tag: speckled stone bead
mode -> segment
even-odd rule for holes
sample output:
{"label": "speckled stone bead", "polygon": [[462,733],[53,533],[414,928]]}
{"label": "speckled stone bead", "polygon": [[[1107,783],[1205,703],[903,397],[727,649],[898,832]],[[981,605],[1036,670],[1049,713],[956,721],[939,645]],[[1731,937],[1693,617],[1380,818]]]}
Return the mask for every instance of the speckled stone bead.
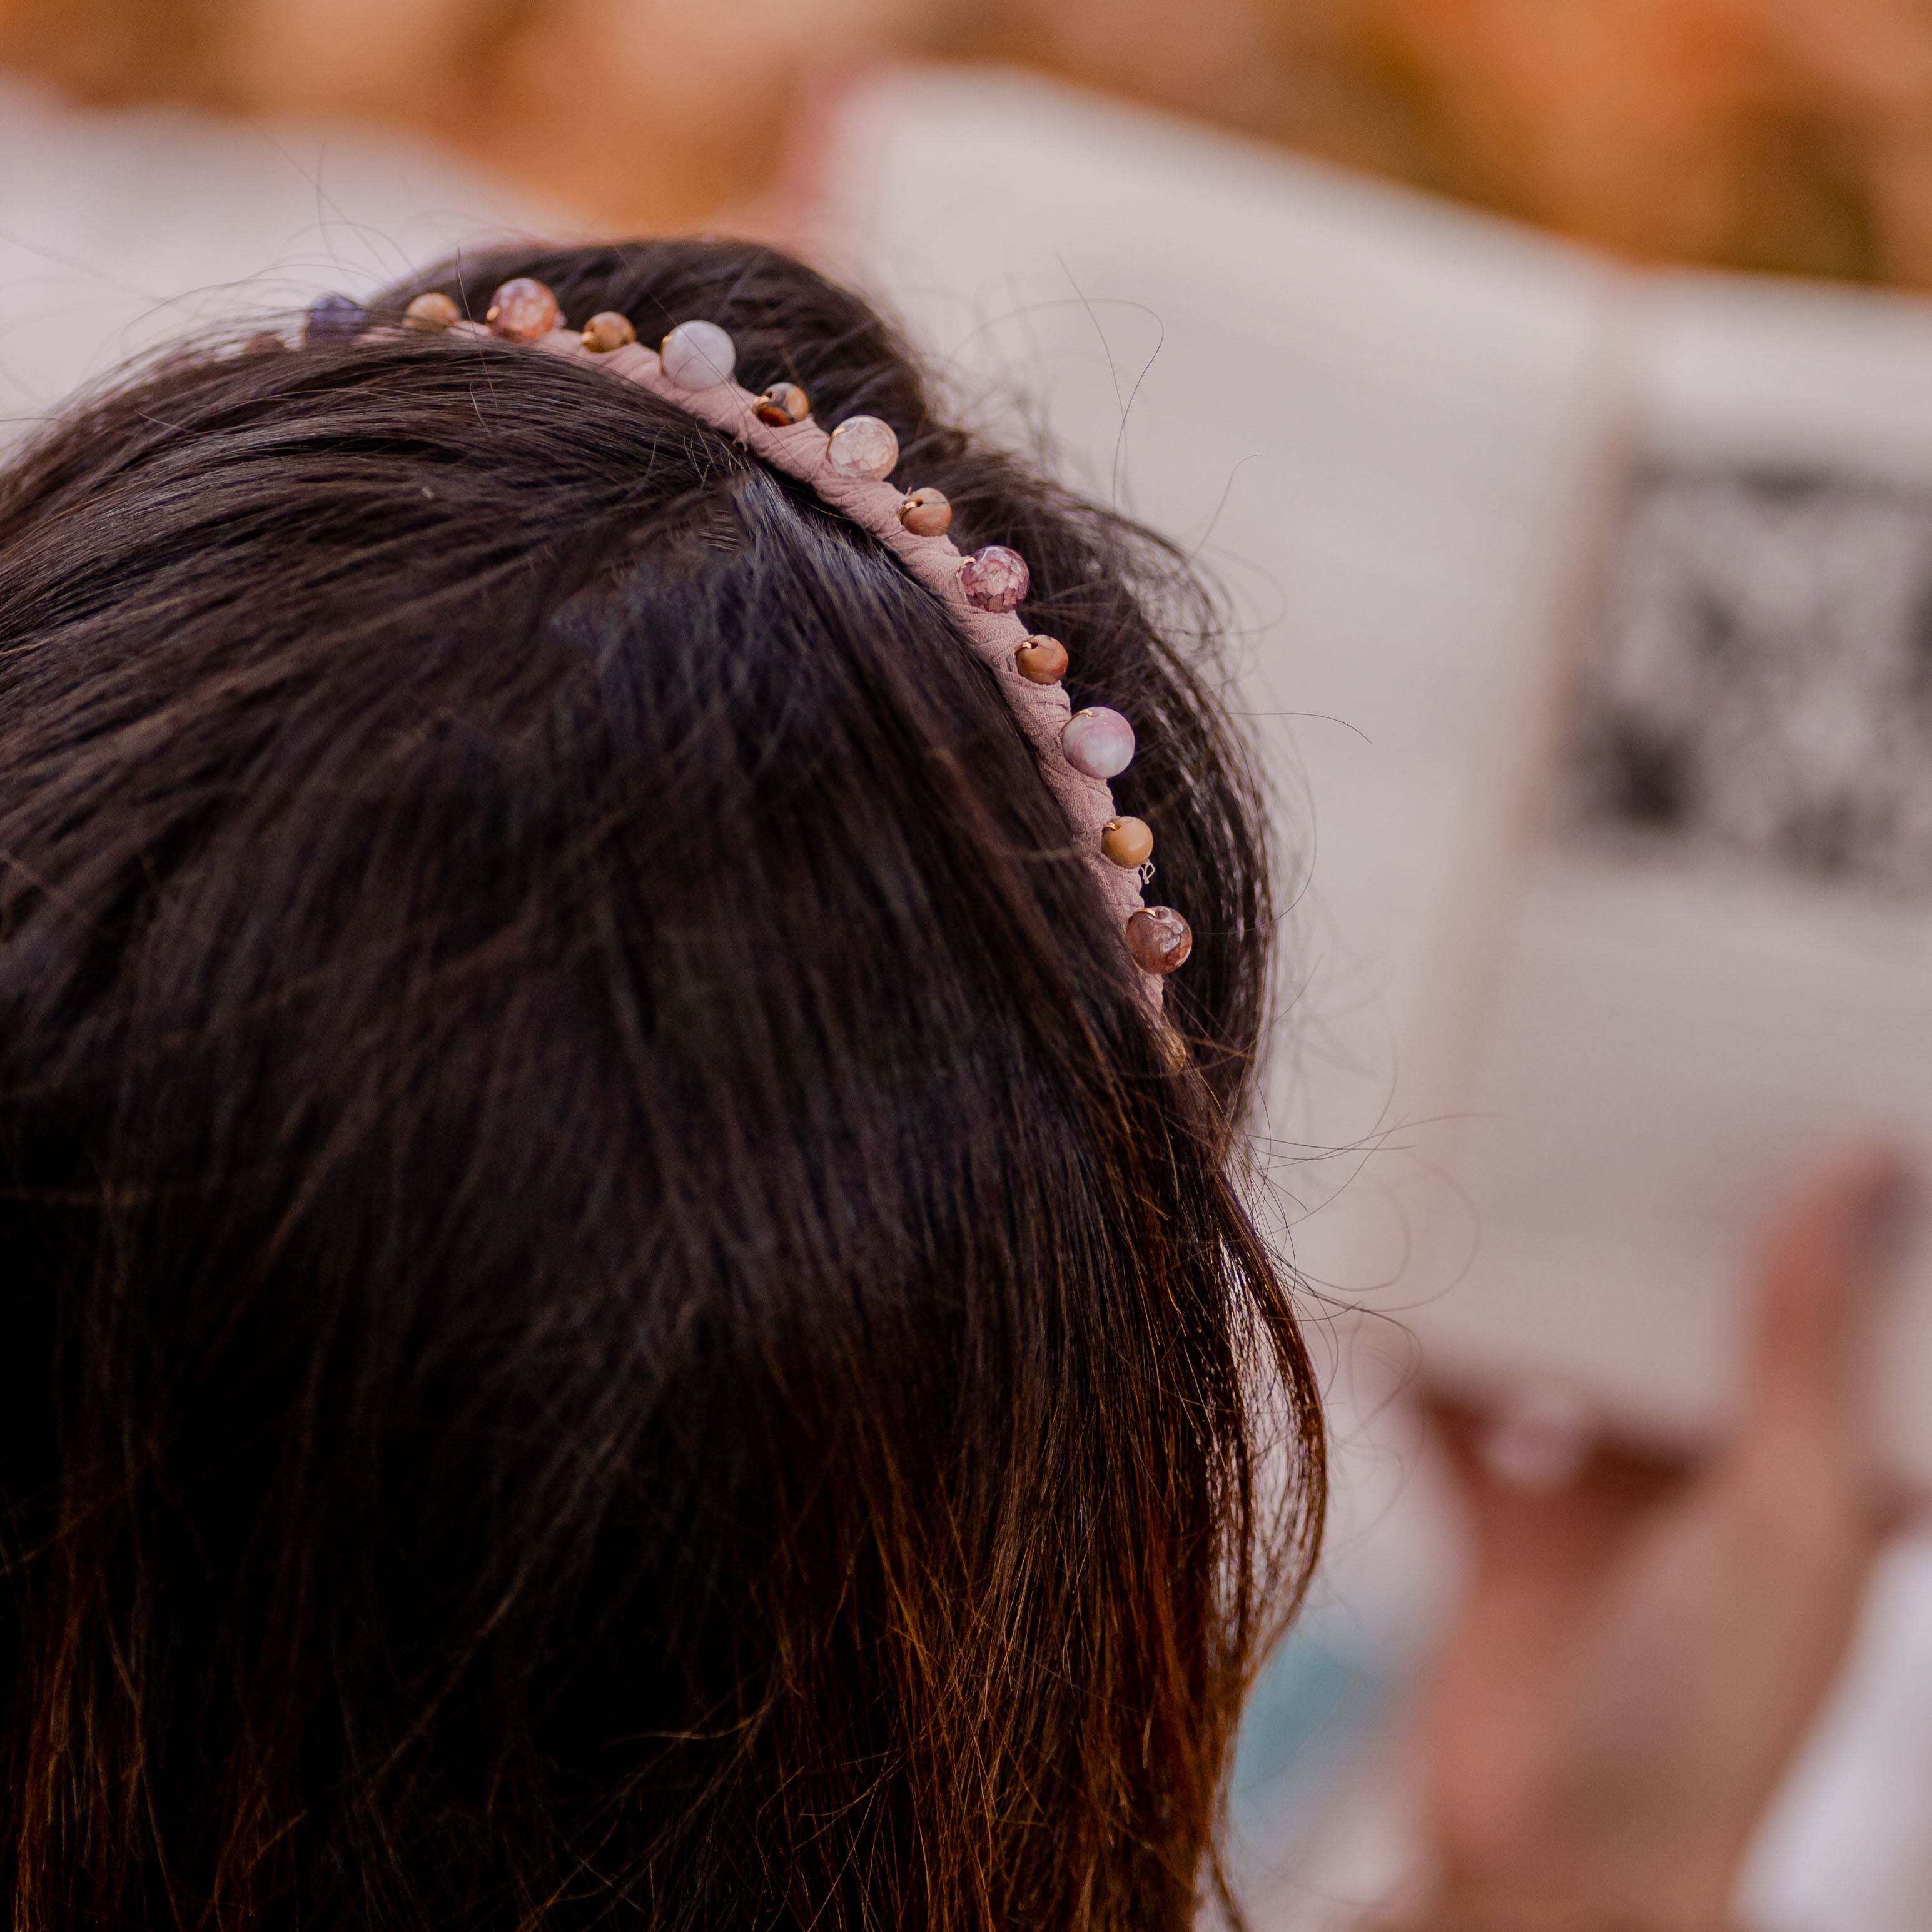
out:
{"label": "speckled stone bead", "polygon": [[775,382],[757,398],[753,410],[759,421],[770,427],[787,427],[803,421],[810,413],[809,400],[806,391],[798,385],[788,382]]}
{"label": "speckled stone bead", "polygon": [[1129,917],[1125,930],[1126,944],[1136,964],[1150,974],[1166,976],[1184,964],[1192,950],[1192,930],[1184,917],[1171,908],[1157,906],[1139,909]]}
{"label": "speckled stone bead", "polygon": [[846,419],[833,430],[827,448],[827,461],[832,470],[844,476],[882,479],[888,476],[899,459],[897,436],[886,422],[871,416],[857,416]]}
{"label": "speckled stone bead", "polygon": [[554,294],[544,284],[532,278],[519,277],[501,284],[493,296],[485,319],[490,333],[502,340],[525,343],[538,340],[562,326],[561,310]]}
{"label": "speckled stone bead", "polygon": [[694,392],[710,389],[731,380],[735,368],[735,345],[728,332],[715,323],[700,320],[680,323],[664,338],[660,352],[664,376],[678,387]]}
{"label": "speckled stone bead", "polygon": [[1100,842],[1102,854],[1111,862],[1125,869],[1137,869],[1145,864],[1152,853],[1154,842],[1150,828],[1143,821],[1132,817],[1116,817],[1102,827]]}
{"label": "speckled stone bead", "polygon": [[1060,682],[1069,666],[1068,652],[1059,640],[1042,634],[1030,635],[1015,652],[1015,666],[1022,676],[1035,683],[1047,686]]}
{"label": "speckled stone bead", "polygon": [[457,303],[446,294],[430,291],[418,296],[409,302],[404,315],[404,326],[414,331],[440,333],[461,320],[461,312]]}
{"label": "speckled stone bead", "polygon": [[1104,781],[1110,780],[1128,768],[1135,753],[1135,736],[1130,722],[1119,712],[1105,706],[1094,706],[1075,712],[1062,729],[1060,741],[1063,753],[1070,765],[1087,776]]}
{"label": "speckled stone bead", "polygon": [[304,326],[304,340],[309,346],[346,343],[358,338],[368,327],[370,318],[361,304],[340,294],[327,294],[318,298],[307,310]]}
{"label": "speckled stone bead", "polygon": [[609,354],[636,342],[635,328],[628,317],[619,312],[606,310],[594,314],[582,330],[581,340],[585,349],[592,354]]}
{"label": "speckled stone bead", "polygon": [[996,615],[1014,611],[1026,596],[1030,580],[1028,567],[1019,554],[1005,545],[993,544],[983,548],[965,559],[960,567],[959,583],[968,602],[976,608]]}
{"label": "speckled stone bead", "polygon": [[897,514],[901,525],[912,534],[923,536],[943,536],[950,526],[953,514],[948,499],[940,491],[932,488],[921,488],[909,494],[901,504]]}

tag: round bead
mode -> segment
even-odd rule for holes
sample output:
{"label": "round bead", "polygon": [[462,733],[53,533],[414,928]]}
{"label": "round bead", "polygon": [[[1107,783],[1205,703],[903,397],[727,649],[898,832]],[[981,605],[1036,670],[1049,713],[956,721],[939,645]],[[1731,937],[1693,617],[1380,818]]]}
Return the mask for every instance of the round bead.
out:
{"label": "round bead", "polygon": [[1136,964],[1148,974],[1162,976],[1173,972],[1185,962],[1192,950],[1192,931],[1184,918],[1171,908],[1157,906],[1140,909],[1130,916],[1125,928],[1126,945]]}
{"label": "round bead", "polygon": [[243,344],[243,353],[250,356],[271,354],[284,351],[288,346],[281,334],[274,332],[261,332],[250,336]]}
{"label": "round bead", "polygon": [[900,523],[910,533],[922,536],[944,536],[950,526],[953,514],[948,499],[936,488],[922,488],[910,493],[901,504],[897,514]]}
{"label": "round bead", "polygon": [[770,427],[786,427],[803,421],[810,413],[810,404],[806,391],[797,385],[784,381],[774,384],[757,398],[753,409],[758,420]]}
{"label": "round bead", "polygon": [[532,278],[519,277],[501,284],[493,296],[485,319],[491,334],[510,341],[535,342],[562,326],[561,310],[554,294],[544,284]]}
{"label": "round bead", "polygon": [[888,424],[874,416],[860,416],[848,418],[834,429],[827,446],[827,462],[833,470],[845,476],[884,479],[898,463],[898,446],[896,434]]}
{"label": "round bead", "polygon": [[716,324],[702,320],[680,323],[664,338],[661,350],[663,371],[668,380],[682,388],[694,392],[706,390],[730,380],[735,368],[735,345],[728,333]]}
{"label": "round bead", "polygon": [[609,354],[636,342],[636,331],[628,317],[620,313],[606,310],[595,314],[585,326],[582,332],[582,342],[586,350],[596,354]]}
{"label": "round bead", "polygon": [[304,317],[304,340],[309,346],[344,343],[357,339],[369,326],[370,316],[360,304],[340,294],[326,294],[310,304]]}
{"label": "round bead", "polygon": [[1027,595],[1030,576],[1025,560],[1016,551],[1004,545],[988,545],[966,558],[961,566],[959,582],[968,602],[980,610],[994,614],[1004,614],[1015,610]]}
{"label": "round bead", "polygon": [[1138,869],[1150,857],[1154,842],[1150,828],[1143,821],[1132,817],[1116,817],[1101,828],[1101,848],[1103,856],[1114,865],[1127,869]]}
{"label": "round bead", "polygon": [[456,302],[447,295],[439,292],[428,292],[416,297],[408,304],[404,314],[404,326],[415,331],[439,332],[448,328],[461,320],[461,312]]}
{"label": "round bead", "polygon": [[1070,766],[1087,776],[1104,782],[1126,770],[1135,754],[1135,736],[1130,723],[1120,713],[1106,707],[1095,706],[1076,712],[1061,730],[1061,749]]}
{"label": "round bead", "polygon": [[1022,676],[1036,684],[1051,685],[1060,682],[1068,668],[1069,658],[1064,646],[1057,639],[1041,634],[1029,637],[1015,652],[1015,664]]}

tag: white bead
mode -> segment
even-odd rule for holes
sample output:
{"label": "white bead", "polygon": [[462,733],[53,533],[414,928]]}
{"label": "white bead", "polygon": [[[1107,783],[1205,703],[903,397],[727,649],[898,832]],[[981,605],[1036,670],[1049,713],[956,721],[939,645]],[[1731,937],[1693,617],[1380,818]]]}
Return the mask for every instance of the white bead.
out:
{"label": "white bead", "polygon": [[661,353],[664,374],[670,382],[688,391],[704,391],[730,380],[735,368],[735,346],[730,335],[716,323],[696,320],[680,324],[664,338]]}
{"label": "white bead", "polygon": [[1135,734],[1127,718],[1108,707],[1094,706],[1075,712],[1061,730],[1061,747],[1067,763],[1089,777],[1108,781],[1126,770],[1135,754]]}

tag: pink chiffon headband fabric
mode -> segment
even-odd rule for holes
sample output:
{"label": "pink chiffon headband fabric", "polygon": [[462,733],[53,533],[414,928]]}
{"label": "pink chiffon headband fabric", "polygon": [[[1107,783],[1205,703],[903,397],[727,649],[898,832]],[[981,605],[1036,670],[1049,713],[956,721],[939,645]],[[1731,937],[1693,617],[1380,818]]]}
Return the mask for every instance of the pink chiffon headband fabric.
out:
{"label": "pink chiffon headband fabric", "polygon": [[1150,1005],[1159,1010],[1164,976],[1185,962],[1192,940],[1186,922],[1172,908],[1144,906],[1141,887],[1150,873],[1151,833],[1141,821],[1117,814],[1108,780],[1126,768],[1135,750],[1132,726],[1119,713],[1099,706],[1075,712],[1059,680],[1066,656],[1056,640],[1031,634],[1016,614],[1028,590],[1028,568],[1016,551],[997,544],[964,556],[946,534],[951,510],[937,490],[904,491],[885,481],[899,460],[896,434],[878,418],[850,417],[828,433],[811,418],[803,392],[788,383],[756,396],[733,380],[736,351],[727,332],[708,321],[686,322],[666,337],[661,352],[638,342],[626,318],[606,313],[578,329],[566,326],[550,290],[526,278],[498,290],[484,326],[467,322],[446,296],[424,296],[410,306],[404,326],[525,344],[634,383],[736,440],[761,460],[800,482],[884,545],[915,579],[945,603],[958,632],[993,674],[1066,818],[1136,967]]}

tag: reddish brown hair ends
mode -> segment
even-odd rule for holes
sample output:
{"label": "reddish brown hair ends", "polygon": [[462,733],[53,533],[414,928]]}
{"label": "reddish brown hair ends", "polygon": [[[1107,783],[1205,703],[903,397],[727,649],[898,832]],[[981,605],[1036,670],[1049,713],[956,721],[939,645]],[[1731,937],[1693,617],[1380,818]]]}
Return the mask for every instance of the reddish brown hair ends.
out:
{"label": "reddish brown hair ends", "polygon": [[694,421],[622,385],[526,350],[395,333],[275,353],[221,352],[146,374],[52,427],[0,479],[0,1474],[4,1511],[0,1854],[20,1932],[104,1928],[1178,1928],[1214,1882],[1211,1832],[1239,1700],[1312,1548],[1322,1494],[1318,1407],[1286,1292],[1225,1175],[1264,1000],[1270,928],[1262,822],[1247,770],[1203,682],[1148,614],[1180,581],[1158,546],[941,424],[907,352],[862,303],[781,255],[733,243],[508,254],[432,278],[476,314],[509,275],[541,276],[574,317],[622,309],[647,340],[690,316],[729,328],[747,381],[800,381],[827,420],[867,410],[898,431],[904,478],[946,491],[967,544],[1012,543],[1033,566],[1032,620],[1067,641],[1074,701],[1118,704],[1142,733],[1119,805],[1154,825],[1162,888],[1198,940],[1170,996],[1190,1061],[1165,1048],[1023,740],[941,610],[867,538]]}

